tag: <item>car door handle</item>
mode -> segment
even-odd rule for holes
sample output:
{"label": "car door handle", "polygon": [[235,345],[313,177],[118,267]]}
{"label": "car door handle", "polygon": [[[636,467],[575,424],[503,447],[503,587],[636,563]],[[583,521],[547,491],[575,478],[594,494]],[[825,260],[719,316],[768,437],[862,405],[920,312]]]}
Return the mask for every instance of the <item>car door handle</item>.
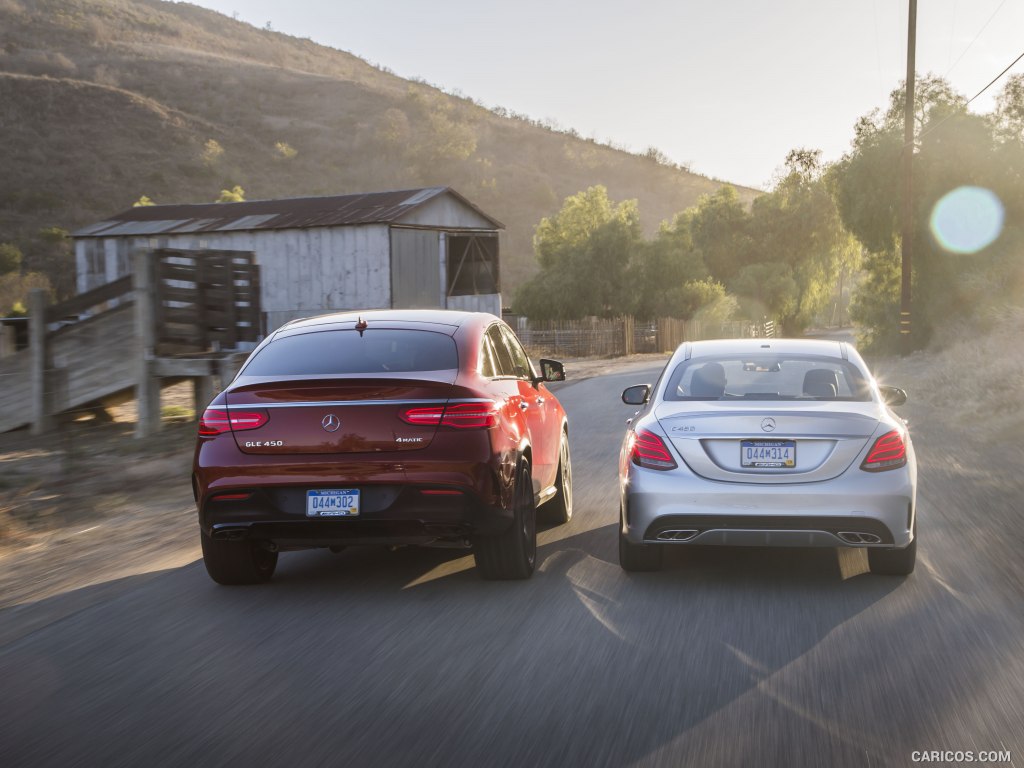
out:
{"label": "car door handle", "polygon": [[522,401],[519,404],[519,408],[523,411],[524,411],[528,410],[529,406],[528,402]]}
{"label": "car door handle", "polygon": [[543,397],[538,397],[535,402],[539,405],[543,405],[546,403],[546,399]]}

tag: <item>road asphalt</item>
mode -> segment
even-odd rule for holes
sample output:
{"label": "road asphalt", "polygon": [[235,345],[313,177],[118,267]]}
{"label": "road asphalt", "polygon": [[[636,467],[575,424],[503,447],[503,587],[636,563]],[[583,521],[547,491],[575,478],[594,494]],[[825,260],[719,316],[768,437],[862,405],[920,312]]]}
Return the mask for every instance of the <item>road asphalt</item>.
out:
{"label": "road asphalt", "polygon": [[540,532],[537,574],[529,582],[481,582],[460,550],[352,548],[337,556],[324,551],[284,553],[271,584],[227,589],[210,582],[200,561],[80,589],[1,611],[0,620],[23,628],[0,633],[0,765],[7,766],[740,766],[908,766],[919,751],[1009,751],[1014,765],[1024,765],[1024,601],[1017,458],[965,440],[927,410],[909,411],[920,461],[920,557],[917,571],[907,579],[867,575],[863,553],[848,550],[672,549],[662,573],[626,575],[617,564],[616,456],[630,410],[617,397],[625,386],[655,379],[657,364],[562,385],[557,393],[570,415],[576,511],[572,523]]}

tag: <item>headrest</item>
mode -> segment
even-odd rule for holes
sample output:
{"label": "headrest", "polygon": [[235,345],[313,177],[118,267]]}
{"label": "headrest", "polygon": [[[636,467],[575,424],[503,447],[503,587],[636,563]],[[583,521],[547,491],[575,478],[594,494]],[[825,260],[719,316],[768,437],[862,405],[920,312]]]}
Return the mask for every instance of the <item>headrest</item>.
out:
{"label": "headrest", "polygon": [[690,387],[691,396],[702,397],[720,397],[724,394],[726,383],[725,368],[719,363],[711,362],[694,371]]}
{"label": "headrest", "polygon": [[836,371],[829,369],[810,369],[805,375],[803,385],[803,393],[808,396],[827,398],[835,398],[838,393],[838,377]]}

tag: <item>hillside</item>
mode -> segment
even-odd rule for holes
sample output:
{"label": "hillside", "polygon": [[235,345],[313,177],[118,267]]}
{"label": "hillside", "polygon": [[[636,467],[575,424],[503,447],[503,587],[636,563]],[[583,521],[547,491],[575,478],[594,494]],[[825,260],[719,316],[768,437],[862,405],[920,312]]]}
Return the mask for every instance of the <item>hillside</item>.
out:
{"label": "hillside", "polygon": [[[221,189],[242,185],[248,199],[346,193],[432,185],[451,185],[508,226],[503,257],[506,296],[535,270],[531,233],[541,218],[555,212],[565,197],[594,184],[605,184],[613,199],[637,198],[648,231],[720,186],[720,182],[514,117],[504,116],[418,82],[401,79],[345,52],[252,26],[190,4],[137,0],[0,0],[0,160],[5,182],[0,191],[0,242],[17,242],[30,265],[39,229],[56,226],[72,229],[129,206],[143,194],[160,203],[206,202],[215,199]],[[739,189],[743,199],[752,200],[756,190]]]}

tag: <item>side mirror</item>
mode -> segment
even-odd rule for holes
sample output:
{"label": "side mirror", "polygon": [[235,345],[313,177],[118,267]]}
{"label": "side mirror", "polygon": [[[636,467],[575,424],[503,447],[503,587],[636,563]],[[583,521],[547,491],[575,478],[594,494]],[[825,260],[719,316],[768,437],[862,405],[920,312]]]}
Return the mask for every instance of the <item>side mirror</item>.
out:
{"label": "side mirror", "polygon": [[907,403],[907,393],[903,389],[892,386],[879,386],[880,392],[887,405],[894,406],[899,406]]}
{"label": "side mirror", "polygon": [[641,384],[628,387],[622,393],[621,399],[625,404],[632,405],[643,405],[647,403],[651,392],[651,387],[647,384]]}
{"label": "side mirror", "polygon": [[565,380],[564,364],[556,360],[546,359],[541,359],[539,362],[541,370],[541,380],[551,382],[560,382]]}

